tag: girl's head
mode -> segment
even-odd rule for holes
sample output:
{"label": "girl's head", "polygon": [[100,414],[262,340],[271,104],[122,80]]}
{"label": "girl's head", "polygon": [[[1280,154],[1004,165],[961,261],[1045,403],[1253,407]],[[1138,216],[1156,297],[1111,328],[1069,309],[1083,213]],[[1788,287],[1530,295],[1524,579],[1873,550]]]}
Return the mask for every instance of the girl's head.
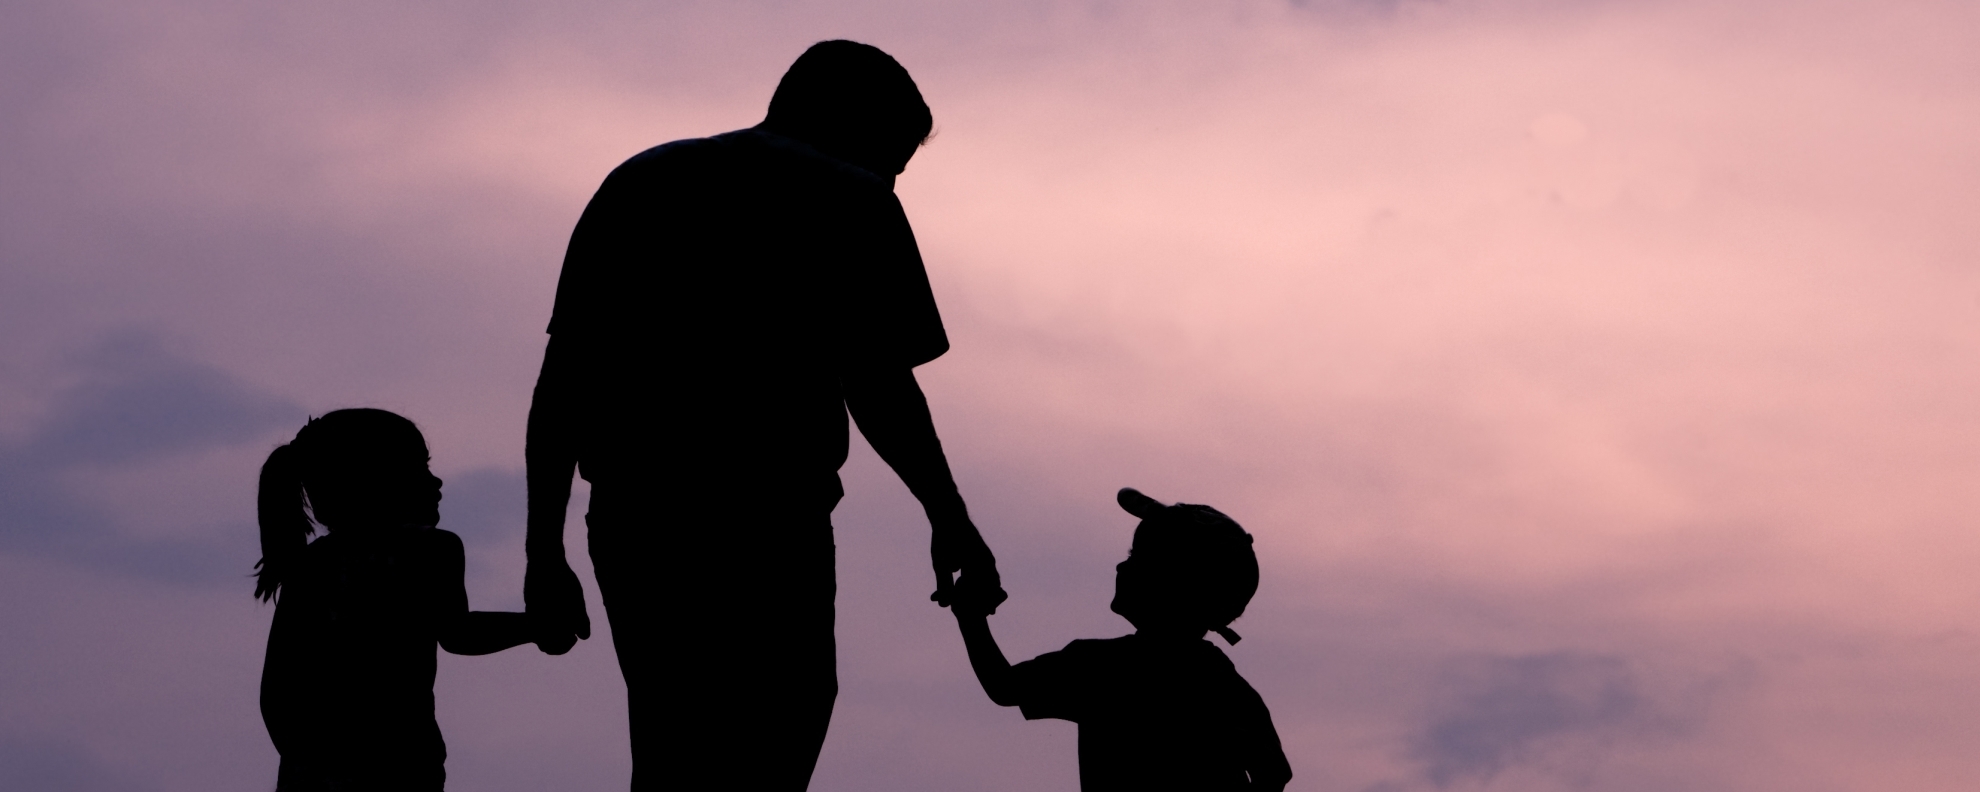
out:
{"label": "girl's head", "polygon": [[1242,614],[1259,585],[1259,570],[1250,535],[1230,518],[1208,506],[1192,504],[1164,505],[1133,489],[1125,487],[1116,498],[1123,508],[1143,520],[1135,530],[1129,558],[1117,566],[1117,592],[1110,608],[1133,623],[1137,629],[1193,633],[1214,630],[1232,644],[1240,639],[1227,626]]}
{"label": "girl's head", "polygon": [[284,576],[318,524],[334,531],[368,533],[438,524],[441,481],[428,470],[428,452],[423,436],[411,421],[388,411],[366,408],[338,410],[309,421],[290,443],[275,448],[261,470],[258,505],[263,557],[258,566],[256,595],[265,601],[277,595]]}

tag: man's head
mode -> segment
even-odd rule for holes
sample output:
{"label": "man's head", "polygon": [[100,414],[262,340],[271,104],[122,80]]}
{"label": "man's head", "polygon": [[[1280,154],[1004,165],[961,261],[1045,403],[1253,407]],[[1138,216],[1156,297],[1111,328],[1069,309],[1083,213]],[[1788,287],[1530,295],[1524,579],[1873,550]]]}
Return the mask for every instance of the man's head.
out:
{"label": "man's head", "polygon": [[1238,638],[1227,626],[1244,612],[1259,583],[1259,570],[1250,535],[1228,517],[1211,507],[1193,504],[1164,505],[1131,488],[1123,488],[1116,497],[1123,508],[1143,520],[1135,530],[1129,558],[1117,566],[1117,590],[1111,608],[1142,630],[1183,631],[1198,634],[1213,629],[1233,644]]}
{"label": "man's head", "polygon": [[807,142],[824,153],[859,166],[887,180],[900,173],[932,129],[932,116],[911,76],[893,58],[877,48],[852,41],[832,40],[812,45],[787,71],[772,97],[763,128]]}

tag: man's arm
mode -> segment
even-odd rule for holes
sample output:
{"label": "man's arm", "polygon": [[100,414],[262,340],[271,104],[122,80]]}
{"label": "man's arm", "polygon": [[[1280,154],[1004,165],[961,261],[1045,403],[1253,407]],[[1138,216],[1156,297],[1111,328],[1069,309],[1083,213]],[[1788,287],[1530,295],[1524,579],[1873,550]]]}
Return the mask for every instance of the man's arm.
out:
{"label": "man's arm", "polygon": [[[926,401],[910,367],[867,369],[848,373],[841,378],[847,406],[861,433],[922,504],[932,527],[931,555],[938,586],[932,598],[945,607],[963,599],[989,614],[1008,597],[1001,588],[994,557],[967,513],[935,431]],[[952,584],[951,574],[962,573]]]}
{"label": "man's arm", "polygon": [[564,539],[564,523],[577,462],[574,399],[578,364],[571,344],[563,335],[551,335],[528,417],[525,452],[527,493],[525,608],[541,621],[539,648],[552,655],[566,653],[579,639],[589,639],[590,626],[579,581],[567,562]]}

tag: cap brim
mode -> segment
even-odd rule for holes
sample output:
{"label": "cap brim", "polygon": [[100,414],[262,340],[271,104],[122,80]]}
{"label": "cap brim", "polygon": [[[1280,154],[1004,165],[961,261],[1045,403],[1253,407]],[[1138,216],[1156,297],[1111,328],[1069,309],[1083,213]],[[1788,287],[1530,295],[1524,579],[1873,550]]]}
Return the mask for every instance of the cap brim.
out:
{"label": "cap brim", "polygon": [[1117,503],[1127,512],[1139,518],[1147,519],[1163,511],[1167,506],[1132,488],[1122,488],[1117,494]]}

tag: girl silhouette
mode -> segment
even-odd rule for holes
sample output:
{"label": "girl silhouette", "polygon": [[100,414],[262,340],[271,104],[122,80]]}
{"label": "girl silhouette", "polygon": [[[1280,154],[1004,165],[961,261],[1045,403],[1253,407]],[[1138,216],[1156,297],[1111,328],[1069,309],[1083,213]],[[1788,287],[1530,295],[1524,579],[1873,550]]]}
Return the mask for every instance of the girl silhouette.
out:
{"label": "girl silhouette", "polygon": [[[456,534],[436,528],[442,482],[429,471],[424,437],[409,420],[381,409],[346,409],[311,420],[290,443],[274,449],[260,473],[258,508],[263,556],[258,565],[256,597],[277,602],[260,686],[263,718],[281,758],[278,792],[326,790],[442,790],[446,750],[434,714],[435,645],[462,656],[494,653],[531,640],[532,623],[524,613],[470,612],[463,584],[464,550]],[[327,529],[324,536],[309,542],[317,524]]]}

